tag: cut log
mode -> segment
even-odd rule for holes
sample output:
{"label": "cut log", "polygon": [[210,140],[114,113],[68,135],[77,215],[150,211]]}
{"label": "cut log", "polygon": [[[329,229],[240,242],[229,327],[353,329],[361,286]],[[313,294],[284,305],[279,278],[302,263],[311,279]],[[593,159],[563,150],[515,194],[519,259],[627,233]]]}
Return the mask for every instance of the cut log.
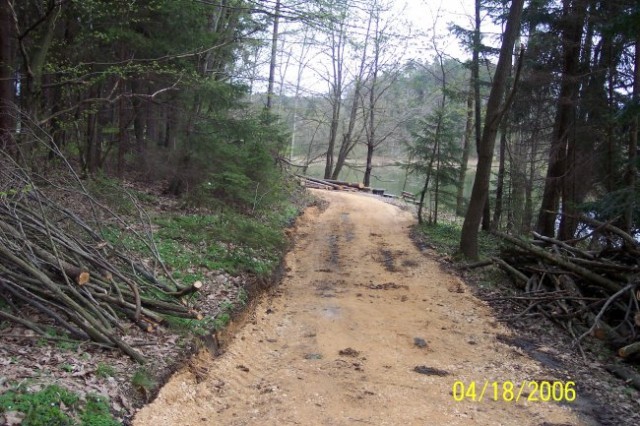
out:
{"label": "cut log", "polygon": [[[83,285],[89,282],[90,276],[89,272],[80,270],[77,271],[79,272],[75,275],[70,275],[75,281],[78,285]],[[64,272],[69,276],[68,272]]]}
{"label": "cut log", "polygon": [[[31,245],[32,249],[44,260],[50,264],[50,266],[60,273],[63,273],[75,283],[81,286],[89,282],[90,274],[86,269],[75,266],[61,259],[57,258],[52,254],[37,246]],[[60,266],[62,269],[60,272]]]}
{"label": "cut log", "polygon": [[623,347],[618,350],[618,355],[623,358],[627,358],[631,356],[640,352],[640,342],[636,342],[629,345]]}
{"label": "cut log", "polygon": [[169,293],[170,295],[179,297],[183,296],[199,291],[203,286],[203,285],[202,281],[195,281],[191,286],[183,288],[180,290],[175,292]]}
{"label": "cut log", "polygon": [[593,336],[600,340],[613,344],[619,342],[623,342],[624,339],[616,330],[601,319],[596,322],[596,316],[590,312],[587,317],[590,322],[594,324],[592,328],[592,332]]}
{"label": "cut log", "polygon": [[333,187],[316,183],[314,182],[307,181],[303,183],[303,185],[304,187],[314,189],[331,190],[335,189]]}
{"label": "cut log", "polygon": [[313,181],[311,181],[305,178],[300,176],[296,176],[301,186],[308,188],[317,189],[323,189],[330,190],[334,188],[330,186]]}
{"label": "cut log", "polygon": [[314,183],[331,187],[334,189],[340,190],[342,186],[327,181],[322,179],[315,178],[301,175],[297,175],[298,177]]}
{"label": "cut log", "polygon": [[640,375],[634,371],[630,368],[622,365],[618,365],[612,364],[604,367],[611,373],[625,381],[626,384],[629,384],[640,391]]}
{"label": "cut log", "polygon": [[402,191],[401,195],[403,199],[407,200],[416,201],[416,195],[406,191]]}
{"label": "cut log", "polygon": [[344,181],[335,180],[329,179],[324,179],[326,182],[338,185],[343,186],[349,187],[357,189],[364,189],[366,186],[362,183],[352,183]]}

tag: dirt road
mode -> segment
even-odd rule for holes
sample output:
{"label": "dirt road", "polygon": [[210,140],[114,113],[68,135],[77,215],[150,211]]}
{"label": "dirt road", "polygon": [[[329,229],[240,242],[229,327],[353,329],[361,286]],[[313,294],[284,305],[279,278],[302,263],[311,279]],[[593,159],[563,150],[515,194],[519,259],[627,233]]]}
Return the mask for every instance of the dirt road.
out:
{"label": "dirt road", "polygon": [[325,212],[311,207],[297,223],[295,247],[286,258],[287,276],[275,292],[259,301],[254,316],[239,330],[223,355],[200,366],[207,371],[198,381],[190,368],[175,374],[153,403],[143,408],[134,419],[135,426],[180,425],[343,425],[362,424],[385,425],[498,425],[585,424],[570,410],[570,404],[492,401],[486,393],[482,402],[454,402],[452,384],[478,382],[478,395],[485,381],[520,383],[525,380],[553,380],[554,376],[521,352],[496,340],[497,335],[510,333],[494,320],[486,305],[474,297],[459,279],[441,270],[436,262],[420,252],[408,237],[408,228],[414,221],[410,214],[374,198],[355,194],[324,192],[317,194],[331,202]]}

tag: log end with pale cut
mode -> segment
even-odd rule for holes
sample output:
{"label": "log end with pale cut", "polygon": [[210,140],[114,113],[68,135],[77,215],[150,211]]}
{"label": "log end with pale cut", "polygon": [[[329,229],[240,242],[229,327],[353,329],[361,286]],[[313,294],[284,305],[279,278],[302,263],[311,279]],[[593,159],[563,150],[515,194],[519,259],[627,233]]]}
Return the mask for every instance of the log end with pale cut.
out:
{"label": "log end with pale cut", "polygon": [[89,282],[90,276],[89,272],[85,271],[81,271],[77,276],[75,279],[77,284],[82,286],[83,285]]}

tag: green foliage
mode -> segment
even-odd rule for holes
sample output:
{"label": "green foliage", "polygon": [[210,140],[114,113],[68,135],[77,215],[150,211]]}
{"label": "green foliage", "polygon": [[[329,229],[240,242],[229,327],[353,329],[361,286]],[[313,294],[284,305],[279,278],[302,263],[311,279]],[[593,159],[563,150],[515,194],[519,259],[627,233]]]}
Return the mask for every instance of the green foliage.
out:
{"label": "green foliage", "polygon": [[[452,206],[455,201],[455,188],[458,183],[458,177],[460,165],[461,150],[459,143],[463,127],[463,117],[459,112],[451,108],[437,108],[420,123],[419,131],[413,133],[414,138],[413,143],[407,147],[412,160],[407,167],[410,173],[425,177],[425,185],[422,191],[432,194],[435,206],[443,202],[449,202]],[[437,211],[434,211],[433,218],[429,221],[437,222]]]}
{"label": "green foliage", "polygon": [[[21,424],[25,426],[75,426],[79,424],[89,426],[115,426],[120,424],[110,413],[108,402],[106,398],[93,395],[87,395],[86,403],[82,403],[78,395],[56,385],[52,385],[36,392],[30,392],[26,386],[21,386],[0,395],[0,412],[16,411],[26,415]],[[79,423],[77,418],[81,419]]]}
{"label": "green foliage", "polygon": [[80,417],[82,421],[82,426],[117,426],[121,424],[113,418],[110,412],[107,398],[96,395],[88,395],[86,404]]}
{"label": "green foliage", "polygon": [[257,116],[247,115],[240,119],[226,119],[219,116],[219,112],[213,110],[211,118],[196,123],[198,136],[192,136],[189,142],[190,152],[187,156],[188,170],[195,168],[200,171],[200,176],[190,185],[196,189],[188,192],[188,202],[192,204],[234,208],[242,212],[251,214],[266,210],[284,198],[282,177],[274,159],[282,150],[285,143],[286,135],[282,128],[268,116]]}
{"label": "green foliage", "polygon": [[623,187],[620,189],[606,193],[594,200],[584,203],[580,206],[580,210],[585,214],[603,222],[615,221],[623,217],[627,209],[631,206],[632,216],[632,233],[637,233],[640,228],[640,203],[637,196],[640,192],[640,184],[635,188]]}
{"label": "green foliage", "polygon": [[229,323],[231,319],[231,314],[228,312],[224,312],[216,316],[213,327],[215,330],[219,330],[227,326]]}
{"label": "green foliage", "polygon": [[147,369],[142,367],[137,369],[131,378],[131,382],[134,387],[143,393],[147,393],[158,385],[151,373],[149,373]]}
{"label": "green foliage", "polygon": [[[266,275],[275,267],[285,246],[285,240],[279,223],[263,223],[258,220],[230,211],[212,215],[182,215],[156,220],[160,227],[156,235],[158,249],[162,257],[171,268],[182,269],[201,266],[211,269],[223,269],[230,273],[251,272],[260,275]],[[190,280],[195,280],[199,276],[190,276]]]}
{"label": "green foliage", "polygon": [[172,329],[178,332],[190,335],[203,336],[210,335],[213,330],[219,330],[225,327],[230,321],[233,308],[232,304],[230,309],[223,309],[220,313],[215,316],[208,316],[201,320],[186,319],[177,317],[167,316],[165,317],[167,322]]}
{"label": "green foliage", "polygon": [[[449,255],[454,255],[458,252],[459,248],[460,237],[462,229],[460,224],[455,223],[439,223],[435,224],[424,224],[418,228],[430,245],[433,245],[438,252]],[[489,233],[481,232],[479,235],[479,251],[482,256],[487,257],[499,254],[499,240]]]}
{"label": "green foliage", "polygon": [[20,388],[15,391],[10,391],[0,395],[0,408],[4,411],[16,411],[24,413],[26,416],[22,423],[25,426],[48,425],[65,426],[74,424],[73,420],[66,414],[60,408],[61,403],[70,406],[78,403],[78,396],[58,386],[52,385],[38,392],[32,393],[27,392],[25,388]]}
{"label": "green foliage", "polygon": [[137,237],[132,233],[123,231],[113,226],[106,226],[102,228],[102,238],[118,247],[123,247],[129,250],[135,251],[139,253],[148,253],[148,248],[144,241]]}
{"label": "green foliage", "polygon": [[69,340],[70,341],[63,340],[61,340],[57,342],[56,346],[61,349],[67,351],[74,352],[78,350],[79,344],[77,341]]}
{"label": "green foliage", "polygon": [[70,373],[74,371],[74,366],[71,364],[67,363],[63,363],[60,367],[62,370],[68,373]]}
{"label": "green foliage", "polygon": [[242,306],[245,307],[249,300],[249,298],[248,294],[244,288],[240,288],[238,292],[238,299]]}
{"label": "green foliage", "polygon": [[96,376],[104,378],[111,377],[115,376],[115,369],[110,365],[103,363],[98,363],[97,367],[95,372]]}

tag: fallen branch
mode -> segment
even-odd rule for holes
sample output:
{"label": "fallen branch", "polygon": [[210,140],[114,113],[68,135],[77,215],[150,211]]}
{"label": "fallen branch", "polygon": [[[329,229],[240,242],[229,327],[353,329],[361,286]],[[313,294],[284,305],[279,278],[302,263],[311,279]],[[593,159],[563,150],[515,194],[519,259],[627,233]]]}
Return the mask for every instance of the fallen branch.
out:
{"label": "fallen branch", "polygon": [[578,265],[576,265],[557,255],[552,254],[527,242],[504,233],[498,231],[494,231],[494,234],[504,240],[508,241],[517,246],[545,260],[562,267],[578,275],[595,284],[597,284],[605,288],[610,291],[616,292],[619,291],[621,286],[617,283],[592,272],[589,270]]}
{"label": "fallen branch", "polygon": [[[77,177],[76,185],[71,181],[63,183],[47,181],[43,176],[38,176],[38,182],[45,182],[49,192],[42,191],[31,179],[27,172],[0,153],[0,298],[7,302],[0,310],[0,319],[13,322],[43,335],[52,326],[66,336],[94,342],[105,347],[116,348],[142,364],[145,360],[141,353],[123,340],[129,322],[151,333],[168,317],[202,320],[203,315],[186,305],[186,296],[200,290],[204,284],[199,281],[187,287],[179,286],[170,276],[169,272],[160,259],[151,234],[151,228],[143,235],[88,194]],[[148,250],[174,286],[163,283],[144,267],[140,259],[115,243],[105,241],[105,223],[115,224],[131,238],[138,239]],[[90,212],[92,227],[77,214],[57,203],[54,197],[69,193],[80,200],[73,200]]]}
{"label": "fallen branch", "polygon": [[497,257],[492,257],[491,261],[499,267],[506,271],[507,273],[511,275],[516,279],[516,283],[520,283],[519,286],[522,289],[524,289],[529,279],[526,275],[516,269],[503,260]]}

